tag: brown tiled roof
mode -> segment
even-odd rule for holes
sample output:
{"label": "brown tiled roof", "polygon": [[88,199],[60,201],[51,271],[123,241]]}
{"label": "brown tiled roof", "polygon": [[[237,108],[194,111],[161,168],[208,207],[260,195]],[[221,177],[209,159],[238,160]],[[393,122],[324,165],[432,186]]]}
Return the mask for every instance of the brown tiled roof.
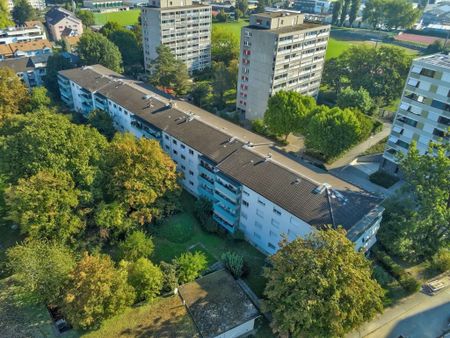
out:
{"label": "brown tiled roof", "polygon": [[13,55],[16,51],[20,50],[21,51],[29,51],[40,50],[46,48],[52,48],[52,45],[48,40],[44,39],[42,40],[38,40],[26,42],[21,42],[8,44],[4,45],[0,45],[0,55],[8,56]]}

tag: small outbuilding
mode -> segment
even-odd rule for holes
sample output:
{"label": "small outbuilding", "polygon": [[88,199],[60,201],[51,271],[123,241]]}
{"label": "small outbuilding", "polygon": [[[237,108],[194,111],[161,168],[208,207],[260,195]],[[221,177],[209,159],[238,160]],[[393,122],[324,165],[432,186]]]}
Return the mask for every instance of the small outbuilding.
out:
{"label": "small outbuilding", "polygon": [[179,287],[179,293],[191,316],[202,338],[232,338],[239,337],[251,332],[254,328],[255,319],[259,316],[259,311],[237,282],[229,273],[224,270],[220,270]]}

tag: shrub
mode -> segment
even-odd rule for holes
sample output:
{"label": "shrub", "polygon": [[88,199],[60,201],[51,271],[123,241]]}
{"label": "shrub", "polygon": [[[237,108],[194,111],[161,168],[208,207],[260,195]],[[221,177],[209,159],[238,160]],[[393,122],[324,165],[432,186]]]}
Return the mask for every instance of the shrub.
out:
{"label": "shrub", "polygon": [[224,264],[226,268],[235,278],[239,278],[242,276],[243,272],[244,261],[242,256],[234,252],[229,251],[222,254],[221,259]]}
{"label": "shrub", "polygon": [[130,261],[135,261],[142,257],[149,257],[152,253],[154,249],[154,245],[151,237],[147,237],[143,231],[138,230],[130,234],[124,241],[119,244],[121,258]]}
{"label": "shrub", "polygon": [[207,265],[207,259],[204,253],[198,251],[194,253],[187,252],[176,258],[173,261],[176,267],[178,279],[178,282],[181,284],[190,282],[194,280],[199,277],[202,271],[206,269]]}
{"label": "shrub", "polygon": [[380,170],[378,170],[378,171],[370,175],[369,178],[370,181],[385,188],[389,188],[390,187],[399,181],[399,178],[395,176],[391,175],[384,171]]}
{"label": "shrub", "polygon": [[444,272],[448,270],[450,270],[450,250],[445,248],[441,248],[432,258],[431,265],[433,269],[440,272]]}
{"label": "shrub", "polygon": [[245,241],[245,235],[243,231],[239,229],[237,229],[233,234],[232,232],[231,237],[234,241],[238,242],[241,241]]}
{"label": "shrub", "polygon": [[212,218],[213,211],[212,210],[212,202],[206,198],[202,197],[195,202],[194,207],[194,215],[199,222],[203,230],[210,233],[214,233],[218,231],[218,226],[216,222]]}
{"label": "shrub", "polygon": [[163,261],[160,263],[160,267],[163,274],[163,278],[162,291],[165,292],[170,292],[174,291],[175,288],[178,287],[178,279],[176,271],[176,266],[172,264]]}
{"label": "shrub", "polygon": [[252,130],[257,133],[267,137],[270,138],[276,139],[277,137],[277,135],[269,130],[269,129],[266,124],[265,124],[263,119],[255,119],[254,121],[253,119],[251,126],[252,126]]}
{"label": "shrub", "polygon": [[138,302],[139,301],[148,301],[153,299],[158,296],[163,285],[163,274],[160,268],[154,265],[151,261],[146,258],[140,257],[136,262],[129,264],[128,269],[128,280],[131,286],[135,289]]}

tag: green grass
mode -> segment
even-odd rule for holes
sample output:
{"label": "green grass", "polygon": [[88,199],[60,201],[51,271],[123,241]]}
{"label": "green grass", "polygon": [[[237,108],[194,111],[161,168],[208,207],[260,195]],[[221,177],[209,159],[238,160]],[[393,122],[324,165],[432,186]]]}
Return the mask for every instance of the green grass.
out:
{"label": "green grass", "polygon": [[383,153],[384,151],[385,146],[388,139],[388,137],[387,137],[385,138],[384,138],[380,141],[372,146],[362,153],[362,155],[369,155],[374,154]]}
{"label": "green grass", "polygon": [[[234,251],[243,256],[250,269],[249,275],[244,279],[258,296],[261,296],[264,288],[265,282],[261,274],[265,260],[265,256],[247,242],[243,241],[238,242],[227,238],[222,238],[215,234],[210,234],[203,231],[193,214],[194,198],[187,193],[184,192],[181,199],[182,203],[183,212],[180,213],[166,220],[163,224],[158,226],[153,232],[153,240],[155,245],[155,249],[152,259],[155,263],[163,260],[169,262],[174,258],[187,251],[192,247],[191,251],[199,250],[207,253],[208,263],[211,264],[219,260],[222,253],[226,251]],[[176,236],[180,233],[184,226],[189,236],[182,235],[186,241],[182,242]]]}
{"label": "green grass", "polygon": [[248,21],[246,21],[242,19],[241,19],[237,21],[228,22],[224,23],[213,23],[213,28],[220,29],[227,30],[234,34],[239,40],[240,38],[241,28],[249,24]]}
{"label": "green grass", "polygon": [[94,13],[95,23],[97,25],[102,25],[109,21],[113,21],[123,26],[134,25],[138,23],[138,19],[140,14],[140,9],[133,9],[126,11],[111,12],[105,13]]}

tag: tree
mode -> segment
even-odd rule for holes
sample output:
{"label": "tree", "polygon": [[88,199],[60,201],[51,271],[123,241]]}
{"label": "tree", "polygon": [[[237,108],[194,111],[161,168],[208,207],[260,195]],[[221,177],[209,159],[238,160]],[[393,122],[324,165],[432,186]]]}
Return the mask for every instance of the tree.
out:
{"label": "tree", "polygon": [[129,264],[128,269],[128,280],[131,286],[135,289],[136,293],[136,299],[139,301],[150,301],[160,294],[163,284],[163,274],[160,268],[154,265],[149,259],[141,257],[133,263]]}
{"label": "tree", "polygon": [[10,248],[7,252],[8,264],[14,275],[14,278],[20,282],[20,293],[26,297],[30,298],[37,303],[43,303],[49,305],[54,305],[59,303],[62,299],[65,284],[68,279],[69,274],[75,265],[75,260],[72,252],[64,246],[55,242],[51,242],[36,240],[29,240]]}
{"label": "tree", "polygon": [[336,107],[331,109],[325,106],[320,106],[315,114],[312,116],[308,125],[307,136],[305,140],[306,147],[318,151],[324,155],[325,159],[333,159],[359,141],[361,132],[361,124],[353,110],[347,109],[342,110]]}
{"label": "tree", "polygon": [[353,24],[357,17],[359,10],[361,6],[361,0],[351,0],[351,4],[349,14],[349,24],[351,28]]}
{"label": "tree", "polygon": [[178,95],[183,95],[188,91],[189,85],[189,77],[186,65],[181,60],[177,60],[168,46],[161,44],[156,50],[158,55],[156,59],[152,61],[152,74],[151,83],[158,86],[171,89]]}
{"label": "tree", "polygon": [[264,13],[265,11],[265,0],[258,0],[257,7],[255,11],[255,13]]}
{"label": "tree", "polygon": [[122,57],[117,46],[101,34],[89,31],[87,31],[81,36],[77,46],[77,51],[83,64],[88,65],[100,64],[107,68],[120,73],[123,71],[122,64]]}
{"label": "tree", "polygon": [[97,109],[90,112],[88,116],[88,122],[109,140],[112,139],[116,131],[111,116],[107,112]]}
{"label": "tree", "polygon": [[19,113],[23,112],[24,105],[28,104],[28,90],[20,80],[13,70],[7,67],[0,67],[0,125],[5,118],[10,115]]}
{"label": "tree", "polygon": [[413,26],[421,15],[421,10],[413,7],[412,3],[407,0],[367,0],[363,13],[363,21],[366,21],[375,28],[380,27],[385,28],[389,30],[401,27],[407,29]]}
{"label": "tree", "polygon": [[127,210],[124,206],[117,202],[113,202],[109,204],[104,203],[106,202],[101,202],[98,206],[95,212],[94,219],[95,224],[100,230],[101,237],[108,238],[108,237],[117,238],[121,235],[129,231],[134,228],[135,224],[127,215]]}
{"label": "tree", "polygon": [[[107,145],[106,139],[93,128],[81,125],[75,125],[66,116],[46,111],[41,111],[17,117],[7,120],[0,128],[0,133],[3,137],[1,141],[0,154],[0,167],[8,176],[11,182],[15,183],[18,179],[32,176],[43,170],[47,170],[68,172],[79,189],[90,189],[99,173],[98,165]],[[89,198],[84,192],[82,197],[85,202]]]}
{"label": "tree", "polygon": [[234,88],[232,79],[233,75],[223,62],[213,62],[213,81],[212,85],[214,97],[215,105],[218,109],[222,109],[226,106],[225,94],[227,90]]}
{"label": "tree", "polygon": [[173,292],[178,285],[178,279],[177,275],[176,266],[172,264],[163,261],[160,263],[160,267],[163,274],[163,285],[162,290],[165,292]]}
{"label": "tree", "polygon": [[226,252],[221,255],[221,259],[224,264],[226,268],[235,278],[239,278],[242,276],[243,272],[244,265],[244,261],[242,256],[234,252],[230,251],[229,251],[227,252]]}
{"label": "tree", "polygon": [[334,25],[338,25],[342,10],[343,3],[342,1],[344,0],[341,0],[333,2],[332,20],[332,24]]}
{"label": "tree", "polygon": [[346,238],[345,231],[341,229],[335,230],[330,229],[315,232],[305,239],[300,237],[290,243],[283,242],[280,250],[274,255],[270,257],[271,267],[265,269],[264,275],[267,279],[264,294],[267,298],[265,305],[266,309],[270,311],[273,317],[273,329],[283,335],[313,337],[339,337],[350,331],[371,318],[383,309],[382,301],[384,290],[371,278],[372,270],[369,262],[362,253],[355,252],[354,244]]}
{"label": "tree", "polygon": [[0,0],[0,29],[2,29],[13,25],[15,24],[11,21],[9,13],[9,8],[7,0]]}
{"label": "tree", "polygon": [[111,41],[119,48],[125,67],[140,64],[138,65],[143,65],[143,52],[140,47],[135,35],[132,31],[121,28],[121,29],[110,32],[108,39]]}
{"label": "tree", "polygon": [[344,24],[347,17],[348,12],[350,7],[351,0],[343,0],[343,4],[342,9],[340,15],[340,22],[339,22],[341,26]]}
{"label": "tree", "polygon": [[157,141],[144,138],[137,139],[130,133],[123,134],[117,133],[104,154],[104,160],[102,167],[104,176],[102,185],[108,200],[115,200],[126,207],[130,217],[142,224],[151,221],[153,217],[159,217],[172,211],[175,207],[175,203],[180,191],[177,181],[178,176],[175,163],[161,148]]}
{"label": "tree", "polygon": [[152,254],[154,249],[154,245],[151,237],[147,237],[143,231],[133,231],[124,241],[119,244],[119,247],[122,259],[129,261],[136,261],[140,258],[148,258]]}
{"label": "tree", "polygon": [[103,25],[99,32],[107,38],[109,39],[111,33],[112,33],[115,31],[121,30],[123,28],[117,22],[113,21],[109,21],[104,25]]}
{"label": "tree", "polygon": [[228,20],[228,16],[223,9],[221,9],[218,14],[217,14],[215,18],[217,21],[218,22],[227,22]]}
{"label": "tree", "polygon": [[237,6],[240,11],[241,11],[243,15],[246,15],[248,10],[248,0],[238,0],[237,2]]}
{"label": "tree", "polygon": [[95,25],[95,20],[93,12],[92,12],[88,10],[77,10],[76,12],[76,16],[81,20],[84,26],[89,27]]}
{"label": "tree", "polygon": [[37,111],[43,109],[48,109],[51,103],[51,100],[45,87],[39,86],[40,87],[36,87],[31,90],[30,100],[28,108],[28,111],[32,111],[30,112]]}
{"label": "tree", "polygon": [[287,140],[287,138],[291,132],[304,132],[307,123],[307,119],[312,111],[315,107],[315,103],[314,99],[308,96],[304,96],[292,91],[279,91],[276,94],[269,98],[267,111],[264,116],[264,121],[272,132],[284,136],[284,140]]}
{"label": "tree", "polygon": [[212,87],[208,81],[204,81],[200,82],[195,82],[193,86],[192,85],[191,96],[194,104],[203,108],[205,108],[209,105],[211,98]]}
{"label": "tree", "polygon": [[179,257],[175,258],[173,262],[177,270],[178,280],[180,284],[188,283],[194,280],[199,277],[202,271],[206,269],[207,265],[207,260],[205,254],[201,252],[197,251],[195,253],[187,252],[180,255]]}
{"label": "tree", "polygon": [[218,62],[223,62],[227,67],[232,60],[237,60],[239,55],[239,47],[240,49],[239,41],[236,35],[229,31],[219,27],[213,26],[211,38],[211,56],[213,61]]}
{"label": "tree", "polygon": [[235,20],[238,21],[239,21],[239,20],[243,15],[243,14],[239,8],[236,8],[234,14],[235,12]]}
{"label": "tree", "polygon": [[122,312],[125,308],[133,303],[135,297],[135,293],[133,289],[127,282],[127,272],[123,269],[116,269],[113,262],[108,255],[89,255],[86,251],[70,275],[66,293],[63,305],[63,310],[67,318],[74,327],[84,329],[98,328],[103,320],[109,318]]}
{"label": "tree", "polygon": [[450,50],[445,44],[442,40],[438,39],[439,40],[435,40],[432,44],[428,45],[424,53],[428,55],[428,54],[443,53],[448,53]]}
{"label": "tree", "polygon": [[366,1],[365,6],[363,12],[362,20],[369,23],[375,29],[379,27],[383,22],[385,13],[384,14],[385,3],[386,5],[386,0],[370,0]]}
{"label": "tree", "polygon": [[40,171],[35,175],[25,179],[19,179],[18,184],[7,189],[6,192],[6,201],[9,211],[8,218],[20,225],[21,232],[28,235],[30,238],[41,239],[47,239],[64,242],[73,240],[73,236],[77,235],[84,227],[83,221],[77,214],[76,209],[79,205],[80,191],[76,189],[73,181],[69,174],[65,172]]}
{"label": "tree", "polygon": [[12,15],[13,19],[17,25],[24,25],[26,21],[28,21],[32,20],[35,15],[35,10],[27,0],[15,0],[14,3],[14,7],[12,11]]}
{"label": "tree", "polygon": [[374,105],[374,104],[368,92],[362,87],[357,90],[353,90],[350,86],[342,90],[339,94],[337,100],[337,105],[341,108],[355,108],[359,109],[362,113],[370,113]]}
{"label": "tree", "polygon": [[46,70],[46,74],[44,78],[44,83],[47,89],[54,95],[59,94],[59,88],[58,84],[57,77],[59,71],[73,68],[74,66],[69,59],[65,57],[60,53],[54,53],[48,57]]}

